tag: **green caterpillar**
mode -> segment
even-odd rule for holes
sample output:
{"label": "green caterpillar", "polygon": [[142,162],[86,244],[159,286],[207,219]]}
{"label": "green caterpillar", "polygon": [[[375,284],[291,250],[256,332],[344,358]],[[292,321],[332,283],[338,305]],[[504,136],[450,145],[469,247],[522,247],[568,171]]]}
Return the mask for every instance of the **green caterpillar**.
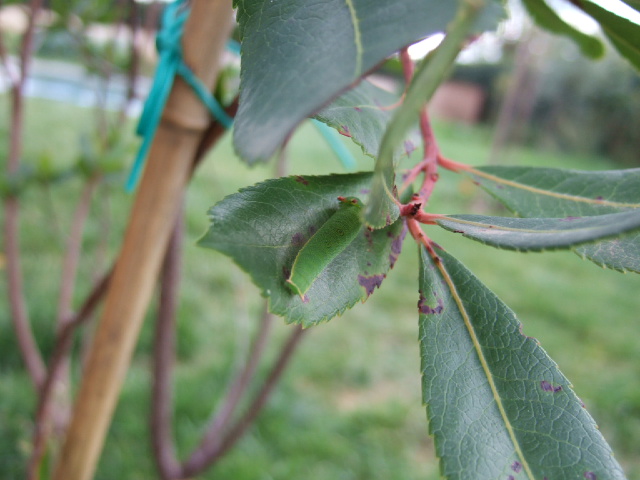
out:
{"label": "green caterpillar", "polygon": [[359,199],[352,197],[337,197],[341,203],[339,208],[308,241],[302,248],[297,255],[287,282],[292,290],[304,299],[306,293],[317,278],[333,259],[349,246],[356,237],[361,229],[361,211],[362,205]]}

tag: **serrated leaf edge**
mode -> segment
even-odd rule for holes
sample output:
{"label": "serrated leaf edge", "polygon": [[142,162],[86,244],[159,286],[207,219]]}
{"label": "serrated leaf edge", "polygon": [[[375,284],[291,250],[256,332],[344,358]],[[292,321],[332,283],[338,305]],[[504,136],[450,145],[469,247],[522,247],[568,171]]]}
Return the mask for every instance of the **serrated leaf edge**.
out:
{"label": "serrated leaf edge", "polygon": [[[493,396],[510,438],[514,446],[516,455],[520,458],[523,468],[529,479],[535,480],[535,477],[523,453],[519,443],[515,435],[513,427],[507,415],[493,379],[493,375],[486,360],[476,333],[468,313],[453,281],[443,263],[438,256],[438,261],[433,261],[446,283],[450,293],[455,302],[462,317],[466,328],[469,334],[475,350],[486,377]],[[426,255],[430,256],[425,247],[420,246],[422,256]]]}

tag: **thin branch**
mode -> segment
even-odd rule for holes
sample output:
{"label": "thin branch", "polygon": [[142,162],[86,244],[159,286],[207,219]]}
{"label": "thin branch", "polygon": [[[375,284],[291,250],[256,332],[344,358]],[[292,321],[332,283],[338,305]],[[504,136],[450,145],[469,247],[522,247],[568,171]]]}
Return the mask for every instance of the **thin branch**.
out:
{"label": "thin branch", "polygon": [[[437,172],[438,168],[438,159],[440,155],[440,151],[435,137],[428,113],[426,104],[420,113],[420,127],[424,148],[424,152],[422,161],[409,171],[405,177],[401,191],[410,185],[417,177],[420,173],[424,174],[423,181],[418,196],[414,199],[420,201],[421,205],[421,209],[425,207],[433,191],[435,184],[439,177]],[[415,68],[407,49],[403,49],[400,55],[405,81],[409,84],[413,77]]]}
{"label": "thin branch", "polygon": [[90,209],[92,197],[100,181],[100,177],[93,177],[85,184],[74,213],[71,227],[69,232],[65,258],[63,259],[57,317],[57,323],[58,327],[62,327],[64,323],[71,320],[71,307],[73,298],[74,288],[76,284],[77,273],[81,252],[83,232]]}
{"label": "thin branch", "polygon": [[41,390],[38,402],[33,439],[33,449],[27,468],[29,480],[37,479],[40,466],[45,450],[46,444],[51,433],[51,421],[53,402],[56,380],[61,377],[61,372],[66,364],[73,342],[73,335],[76,329],[91,317],[107,290],[111,275],[110,269],[94,287],[76,315],[64,322],[58,333],[54,349],[49,362],[49,370]]}
{"label": "thin branch", "polygon": [[184,231],[184,212],[179,213],[165,257],[161,273],[161,285],[154,343],[152,396],[150,422],[154,457],[160,476],[164,480],[169,480],[178,477],[180,466],[173,441],[172,426],[173,417],[172,396],[172,375],[175,358],[175,329],[179,287],[182,267],[182,246]]}
{"label": "thin branch", "polygon": [[207,445],[208,450],[198,450],[184,463],[180,478],[188,478],[196,475],[218,460],[238,441],[255,419],[264,406],[270,394],[284,371],[305,331],[300,326],[296,326],[293,332],[283,347],[277,359],[265,381],[242,417],[229,429],[225,435],[218,439],[217,443]]}
{"label": "thin branch", "polygon": [[219,447],[224,434],[241,399],[254,375],[260,360],[263,356],[269,334],[273,321],[273,316],[269,313],[265,302],[263,313],[254,339],[250,351],[250,355],[244,367],[231,386],[223,403],[211,422],[199,445],[184,464],[186,469],[193,468],[192,465],[208,465],[208,460]]}
{"label": "thin branch", "polygon": [[[45,379],[46,369],[40,352],[35,341],[27,310],[23,284],[22,269],[20,263],[19,218],[19,203],[17,197],[11,196],[5,200],[5,221],[4,226],[5,246],[8,293],[12,320],[21,354],[32,381],[37,389],[40,389]],[[35,19],[42,5],[42,0],[31,0],[31,13],[27,27],[22,39],[20,55],[20,70],[18,78],[12,89],[11,118],[7,172],[8,176],[14,175],[19,171],[22,154],[24,119],[24,86],[28,75],[32,53],[35,27]]]}

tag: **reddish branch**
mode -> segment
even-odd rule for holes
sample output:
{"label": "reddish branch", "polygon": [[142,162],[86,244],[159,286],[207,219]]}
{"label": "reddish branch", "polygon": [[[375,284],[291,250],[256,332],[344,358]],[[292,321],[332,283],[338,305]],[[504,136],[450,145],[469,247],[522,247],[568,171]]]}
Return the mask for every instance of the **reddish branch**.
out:
{"label": "reddish branch", "polygon": [[182,248],[184,229],[184,214],[180,212],[175,225],[165,257],[161,273],[161,282],[158,311],[155,330],[151,417],[151,429],[154,457],[156,461],[160,475],[163,480],[178,478],[180,466],[177,457],[172,434],[173,409],[172,402],[172,377],[175,355],[175,330],[179,288],[182,265]]}
{"label": "reddish branch", "polygon": [[33,450],[28,466],[28,479],[37,479],[41,461],[45,451],[46,444],[51,433],[51,422],[53,402],[53,396],[55,384],[67,362],[73,342],[73,335],[77,328],[90,318],[106,292],[111,275],[109,270],[94,287],[77,313],[64,324],[58,333],[54,349],[49,362],[49,370],[40,392],[37,409],[33,439]]}
{"label": "reddish branch", "polygon": [[269,396],[285,369],[305,331],[300,326],[296,326],[280,352],[278,357],[262,386],[243,415],[225,432],[213,442],[201,445],[184,464],[180,478],[188,478],[198,474],[222,457],[241,437],[257,416],[264,406]]}
{"label": "reddish branch", "polygon": [[[431,124],[426,105],[420,113],[420,127],[424,148],[423,160],[408,172],[405,178],[402,190],[414,181],[421,173],[424,175],[421,187],[419,191],[419,197],[422,209],[426,204],[438,179],[438,159],[440,155],[440,151]],[[408,53],[408,49],[403,49],[400,56],[406,83],[410,83],[414,73],[414,65]]]}
{"label": "reddish branch", "polygon": [[[21,354],[33,383],[38,391],[43,385],[46,373],[46,369],[34,338],[30,323],[25,300],[22,271],[20,263],[19,232],[19,203],[17,197],[9,196],[5,201],[5,221],[4,228],[8,291],[12,320]],[[7,162],[7,174],[9,178],[17,174],[21,165],[24,118],[24,88],[29,72],[33,48],[36,18],[42,6],[43,0],[32,0],[30,6],[31,11],[27,27],[22,39],[20,54],[20,68],[18,76],[12,88],[11,120],[8,157]]]}

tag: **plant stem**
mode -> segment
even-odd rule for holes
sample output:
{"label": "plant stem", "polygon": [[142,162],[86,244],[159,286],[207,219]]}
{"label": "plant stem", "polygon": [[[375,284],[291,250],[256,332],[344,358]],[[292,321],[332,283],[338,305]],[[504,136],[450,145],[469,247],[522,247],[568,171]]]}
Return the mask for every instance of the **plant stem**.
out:
{"label": "plant stem", "polygon": [[[19,199],[15,196],[9,196],[5,201],[5,221],[4,226],[5,246],[8,293],[12,320],[21,354],[32,381],[37,390],[41,388],[44,382],[46,370],[43,360],[34,338],[27,311],[20,260],[19,221]],[[32,55],[35,27],[35,20],[44,0],[32,0],[30,6],[30,14],[28,24],[21,43],[20,58],[20,69],[18,77],[12,88],[11,95],[11,121],[9,135],[9,149],[7,163],[7,176],[16,175],[20,168],[22,154],[24,119],[24,86],[29,73]]]}
{"label": "plant stem", "polygon": [[207,449],[199,449],[184,463],[180,478],[193,476],[199,473],[222,457],[242,436],[263,408],[271,392],[287,366],[295,349],[305,332],[300,326],[296,326],[281,351],[269,374],[243,416],[238,419],[218,441],[207,445]]}
{"label": "plant stem", "polygon": [[[61,454],[54,471],[53,480],[87,480],[93,476],[104,441],[133,352],[166,250],[192,167],[192,160],[209,117],[205,107],[185,82],[177,78],[166,104],[160,124],[150,150],[147,164],[133,205],[121,251],[117,261],[101,319],[92,345],[74,409],[74,413]],[[183,39],[185,61],[208,88],[212,88],[219,71],[219,59],[233,22],[231,2],[227,0],[210,1],[193,0]]]}
{"label": "plant stem", "polygon": [[51,420],[54,388],[56,379],[60,378],[60,373],[66,364],[65,360],[69,358],[69,353],[72,346],[73,334],[77,328],[89,319],[106,292],[111,275],[111,270],[103,275],[101,279],[94,287],[77,314],[71,319],[63,324],[58,333],[53,352],[49,364],[49,368],[39,396],[36,417],[34,422],[35,428],[32,442],[33,448],[27,469],[29,479],[37,479],[40,466],[47,442],[51,432]]}
{"label": "plant stem", "polygon": [[153,376],[151,410],[151,426],[152,442],[154,457],[162,480],[167,480],[178,478],[180,466],[173,441],[172,426],[173,416],[171,380],[175,358],[175,335],[176,313],[178,305],[178,296],[182,265],[182,247],[184,231],[184,214],[182,210],[176,220],[175,225],[165,257],[161,275],[161,282],[158,311],[155,331],[153,365]]}

